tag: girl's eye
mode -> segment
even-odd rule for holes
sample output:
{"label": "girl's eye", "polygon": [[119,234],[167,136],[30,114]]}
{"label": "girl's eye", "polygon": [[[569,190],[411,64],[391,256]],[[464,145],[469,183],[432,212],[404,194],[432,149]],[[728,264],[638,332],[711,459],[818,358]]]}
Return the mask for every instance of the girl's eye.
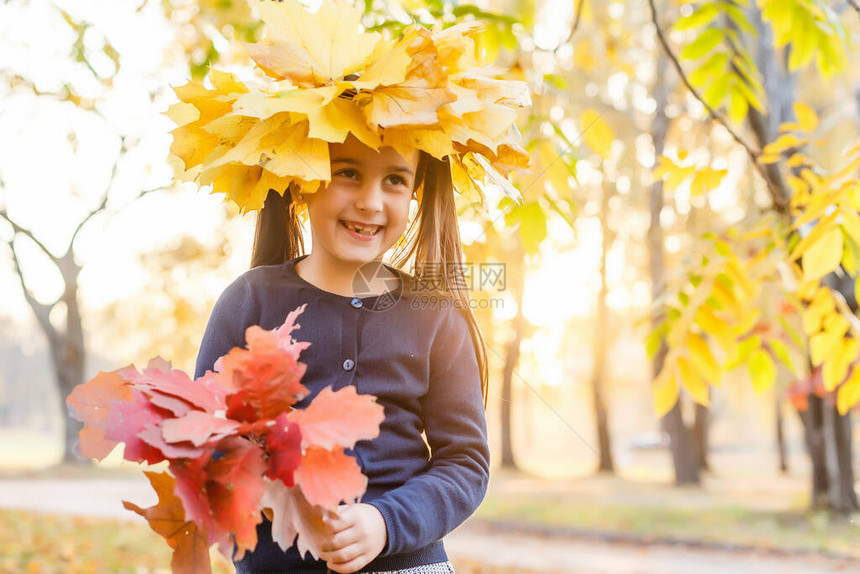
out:
{"label": "girl's eye", "polygon": [[356,170],[351,168],[347,168],[337,172],[336,175],[352,179],[358,178],[358,174]]}
{"label": "girl's eye", "polygon": [[407,185],[407,182],[405,178],[396,174],[392,174],[388,176],[389,183],[399,186],[402,185]]}

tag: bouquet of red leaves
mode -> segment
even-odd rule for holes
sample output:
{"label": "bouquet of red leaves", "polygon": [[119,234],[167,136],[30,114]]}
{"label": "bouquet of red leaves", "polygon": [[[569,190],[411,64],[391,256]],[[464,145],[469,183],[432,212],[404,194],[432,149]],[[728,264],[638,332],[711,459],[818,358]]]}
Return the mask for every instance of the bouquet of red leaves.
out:
{"label": "bouquet of red leaves", "polygon": [[377,437],[385,413],[372,395],[358,395],[351,385],[335,391],[326,386],[303,410],[292,407],[309,392],[300,382],[307,366],[298,361],[299,355],[311,343],[295,341],[290,334],[299,327],[294,321],[305,309],[304,304],[289,314],[281,327],[268,331],[254,325],[246,330],[247,349],[234,348],[216,362],[215,369],[194,380],[159,357],[151,360],[142,373],[132,366],[112,372],[103,372],[74,390],[66,400],[72,416],[86,424],[80,433],[79,452],[85,457],[104,459],[118,443],[124,443],[125,460],[154,464],[167,461],[169,473],[145,472],[160,501],[146,510],[124,500],[124,506],[146,518],[153,529],[167,540],[173,551],[172,572],[211,572],[209,548],[214,543],[225,556],[238,559],[257,544],[256,526],[262,521],[262,511],[273,523],[273,539],[285,550],[296,542],[299,552],[319,556],[321,516],[344,502],[356,501],[364,494],[368,482],[355,460],[343,452],[358,441]]}

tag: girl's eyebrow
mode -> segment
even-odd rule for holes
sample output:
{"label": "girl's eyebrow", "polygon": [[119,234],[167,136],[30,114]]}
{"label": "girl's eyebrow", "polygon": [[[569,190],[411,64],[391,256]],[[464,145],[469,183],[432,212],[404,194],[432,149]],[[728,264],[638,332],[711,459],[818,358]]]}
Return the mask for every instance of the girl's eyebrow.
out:
{"label": "girl's eyebrow", "polygon": [[[415,175],[411,167],[400,165],[390,165],[385,168],[385,171],[406,173],[410,175]],[[364,164],[359,160],[351,158],[339,158],[337,157],[330,160],[332,164],[337,163],[343,163],[360,167]]]}

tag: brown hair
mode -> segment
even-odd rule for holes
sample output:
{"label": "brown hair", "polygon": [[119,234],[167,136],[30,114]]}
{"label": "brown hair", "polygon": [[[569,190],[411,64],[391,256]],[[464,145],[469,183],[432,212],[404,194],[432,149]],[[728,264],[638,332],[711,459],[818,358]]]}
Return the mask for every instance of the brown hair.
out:
{"label": "brown hair", "polygon": [[[418,213],[409,225],[404,235],[395,247],[393,266],[402,270],[412,259],[413,273],[420,284],[441,284],[442,291],[436,294],[445,297],[453,296],[453,303],[463,314],[467,320],[478,364],[485,408],[487,403],[488,375],[486,344],[470,306],[468,290],[458,285],[456,275],[464,267],[453,187],[448,160],[438,160],[421,150],[416,171],[415,190],[420,193]],[[251,267],[280,264],[305,254],[298,209],[289,190],[282,195],[271,189],[257,217],[252,256]],[[421,281],[423,273],[434,273],[431,281]],[[444,271],[441,275],[433,272],[438,270]]]}

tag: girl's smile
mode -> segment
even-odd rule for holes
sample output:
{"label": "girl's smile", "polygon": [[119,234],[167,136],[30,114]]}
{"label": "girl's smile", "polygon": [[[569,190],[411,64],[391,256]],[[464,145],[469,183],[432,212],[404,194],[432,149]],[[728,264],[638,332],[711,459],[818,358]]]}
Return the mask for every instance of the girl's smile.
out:
{"label": "girl's smile", "polygon": [[400,239],[407,227],[418,159],[417,150],[407,159],[388,146],[375,151],[351,135],[341,144],[329,144],[331,163],[331,181],[306,198],[312,237],[312,251],[296,269],[315,279],[317,285],[332,291],[345,292],[351,288],[353,276],[362,265],[379,259]]}

